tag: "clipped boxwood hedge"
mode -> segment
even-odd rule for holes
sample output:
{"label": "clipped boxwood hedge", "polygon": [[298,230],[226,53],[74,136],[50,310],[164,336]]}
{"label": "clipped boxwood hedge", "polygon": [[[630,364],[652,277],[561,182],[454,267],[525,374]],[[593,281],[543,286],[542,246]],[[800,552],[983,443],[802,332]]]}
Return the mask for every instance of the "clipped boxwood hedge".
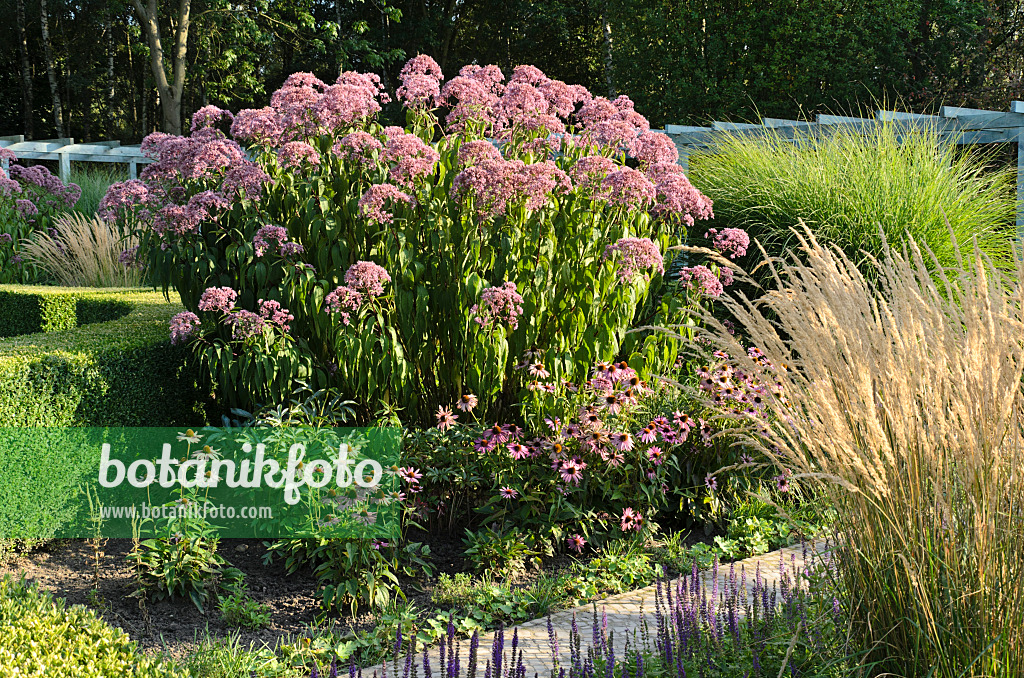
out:
{"label": "clipped boxwood hedge", "polygon": [[[182,307],[166,300],[160,293],[144,290],[70,290],[66,288],[0,286],[0,326],[11,327],[39,322],[39,332],[0,339],[0,420],[3,426],[154,426],[199,425],[205,421],[195,373],[185,366],[185,349],[169,345],[168,322]],[[4,309],[27,311],[28,320],[17,320],[20,316]],[[32,308],[43,311],[37,319]],[[63,331],[52,330],[63,325]],[[75,319],[71,322],[72,305]]]}
{"label": "clipped boxwood hedge", "polygon": [[130,295],[148,292],[144,289],[126,289],[113,292],[108,288],[72,288],[45,286],[6,286],[0,286],[0,337],[9,337],[40,332],[60,332],[87,324],[112,320],[122,317],[131,311]]}
{"label": "clipped boxwood hedge", "polygon": [[66,601],[38,589],[37,585],[5,577],[0,584],[0,675],[57,678],[169,678],[177,674],[171,667],[139,654],[137,647],[122,630],[111,627],[91,610],[81,606],[67,606]]}

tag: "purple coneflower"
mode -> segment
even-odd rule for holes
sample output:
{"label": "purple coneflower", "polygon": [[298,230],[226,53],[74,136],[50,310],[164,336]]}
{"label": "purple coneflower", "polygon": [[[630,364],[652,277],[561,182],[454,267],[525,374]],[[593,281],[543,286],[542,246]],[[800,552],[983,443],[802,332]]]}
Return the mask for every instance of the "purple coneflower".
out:
{"label": "purple coneflower", "polygon": [[400,467],[398,470],[399,477],[406,482],[412,484],[416,484],[423,476],[423,474],[413,467]]}
{"label": "purple coneflower", "polygon": [[458,416],[453,413],[451,409],[439,407],[436,414],[437,422],[437,428],[443,431],[453,426],[458,418]]}
{"label": "purple coneflower", "polygon": [[567,539],[567,545],[569,549],[578,552],[576,553],[581,553],[586,543],[585,539],[580,534],[575,534]]}
{"label": "purple coneflower", "polygon": [[472,394],[465,394],[460,397],[457,407],[460,410],[467,413],[473,410],[478,405],[478,397]]}

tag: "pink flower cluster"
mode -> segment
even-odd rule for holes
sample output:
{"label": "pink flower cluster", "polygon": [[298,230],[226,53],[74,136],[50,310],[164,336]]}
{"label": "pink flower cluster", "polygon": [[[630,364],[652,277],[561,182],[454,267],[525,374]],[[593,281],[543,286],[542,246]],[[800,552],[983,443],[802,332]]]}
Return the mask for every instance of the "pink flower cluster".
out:
{"label": "pink flower cluster", "polygon": [[357,311],[364,301],[374,298],[383,294],[385,284],[391,282],[391,277],[385,269],[374,262],[366,261],[358,261],[347,270],[344,276],[345,285],[338,287],[327,295],[324,300],[324,308],[331,313],[337,313],[341,315],[343,324],[350,325],[350,313]]}
{"label": "pink flower cluster", "polygon": [[603,198],[608,194],[604,184],[605,178],[620,168],[613,160],[604,156],[586,156],[579,159],[570,170],[570,175],[575,185],[596,198]]}
{"label": "pink flower cluster", "polygon": [[197,335],[201,327],[200,321],[197,315],[189,311],[185,311],[177,314],[170,320],[170,340],[172,345],[178,345],[184,343],[193,336]]}
{"label": "pink flower cluster", "polygon": [[225,314],[231,312],[234,308],[238,295],[236,291],[229,287],[212,288],[208,288],[202,293],[198,305],[199,311],[218,312]]}
{"label": "pink flower cluster", "polygon": [[407,106],[411,108],[423,107],[428,108],[435,106],[441,99],[440,85],[443,75],[439,66],[431,57],[422,54],[415,57],[405,64],[400,73],[402,84],[396,91],[396,96]]}
{"label": "pink flower cluster", "polygon": [[417,136],[413,134],[403,133],[389,135],[384,155],[391,164],[390,179],[398,184],[411,187],[415,179],[428,176],[433,173],[440,156],[436,150],[426,144]]}
{"label": "pink flower cluster", "polygon": [[744,256],[750,243],[749,235],[743,229],[733,228],[718,229],[712,228],[705,233],[705,238],[711,238],[713,242],[713,246],[724,255],[733,259]]}
{"label": "pink flower cluster", "polygon": [[[263,334],[267,328],[276,327],[283,332],[289,331],[289,324],[295,317],[277,301],[261,299],[257,301],[259,313],[244,309],[236,309],[235,304],[239,294],[230,287],[212,287],[205,290],[201,296],[198,306],[200,311],[219,313],[224,324],[231,328],[232,339],[242,341]],[[198,318],[193,315],[184,318],[177,326],[179,336],[188,321],[192,327],[188,336],[198,328]],[[175,335],[176,326],[172,320],[172,342]]]}
{"label": "pink flower cluster", "polygon": [[273,225],[267,225],[260,228],[254,236],[252,242],[257,257],[263,257],[274,248],[281,256],[290,256],[302,253],[304,249],[301,244],[288,240],[288,235],[285,227]]}
{"label": "pink flower cluster", "polygon": [[15,209],[22,218],[26,219],[39,214],[39,211],[35,204],[31,201],[26,199],[17,199],[15,202]]}
{"label": "pink flower cluster", "polygon": [[350,313],[358,310],[362,303],[363,298],[361,294],[352,288],[345,286],[340,286],[325,296],[324,303],[324,308],[330,313],[340,313],[344,325],[350,325]]}
{"label": "pink flower cluster", "polygon": [[37,191],[35,201],[40,204],[35,205],[45,210],[50,210],[62,207],[73,207],[81,195],[81,188],[76,184],[70,183],[65,185],[59,177],[54,175],[43,165],[37,165],[30,167],[12,164],[9,168],[10,179],[15,180],[20,183],[37,187],[41,192]]}
{"label": "pink flower cluster", "polygon": [[249,199],[258,199],[262,192],[263,186],[271,182],[270,176],[260,167],[254,164],[247,164],[229,169],[225,174],[221,189],[222,195],[232,198],[242,191]]}
{"label": "pink flower cluster", "polygon": [[220,131],[210,127],[200,127],[188,137],[180,137],[159,133],[152,133],[144,139],[142,145],[143,152],[158,160],[145,168],[140,175],[143,181],[168,181],[177,183],[183,180],[198,180],[209,179],[219,175],[231,168],[251,164],[241,147],[235,141],[227,139]]}
{"label": "pink flower cluster", "polygon": [[506,324],[514,330],[518,327],[518,320],[523,312],[523,299],[516,291],[516,285],[512,282],[507,282],[500,286],[486,288],[481,293],[480,302],[472,307],[470,311],[476,323],[483,327]]}
{"label": "pink flower cluster", "polygon": [[642,272],[654,268],[660,273],[664,273],[664,260],[656,244],[648,238],[636,238],[629,237],[620,239],[615,243],[607,246],[603,258],[608,259],[612,257],[614,253],[618,253],[617,266],[617,274],[621,283],[629,283],[639,277],[647,279],[648,274]]}
{"label": "pink flower cluster", "polygon": [[384,294],[384,284],[391,282],[391,277],[385,269],[374,262],[366,261],[358,261],[347,270],[344,276],[344,280],[347,286],[368,298],[373,298]]}
{"label": "pink flower cluster", "polygon": [[332,150],[336,155],[360,164],[368,164],[372,162],[375,154],[379,154],[383,149],[382,143],[370,134],[362,131],[355,131],[341,138],[334,146]]}
{"label": "pink flower cluster", "polygon": [[611,101],[603,97],[594,97],[585,102],[575,117],[585,130],[596,130],[601,123],[612,122],[626,122],[633,130],[634,139],[638,134],[649,130],[650,126],[646,118],[636,112],[632,101],[627,97],[623,95]]}
{"label": "pink flower cluster", "polygon": [[467,142],[461,145],[458,154],[459,164],[464,167],[468,167],[486,161],[499,161],[503,160],[501,153],[497,147],[489,141],[484,140]]}
{"label": "pink flower cluster", "polygon": [[572,190],[572,182],[567,174],[550,161],[527,164],[519,160],[488,159],[482,158],[462,170],[452,182],[452,194],[461,200],[471,193],[475,200],[475,209],[478,217],[485,219],[504,213],[510,205],[522,203],[529,209],[538,209],[546,204],[553,193],[564,193]]}
{"label": "pink flower cluster", "polygon": [[417,203],[413,197],[392,184],[374,184],[369,187],[358,202],[358,208],[362,215],[379,224],[391,223],[394,217],[393,213],[385,209],[387,202],[402,202],[412,207]]}
{"label": "pink flower cluster", "polygon": [[275,146],[321,134],[338,132],[358,124],[379,112],[382,104],[390,100],[385,92],[378,75],[344,72],[339,76],[334,85],[328,85],[309,73],[295,73],[288,77],[280,89],[271,96],[271,105],[262,109],[247,109],[239,112],[231,126],[231,133],[234,138],[258,145]]}
{"label": "pink flower cluster", "polygon": [[212,105],[208,105],[201,108],[193,114],[192,118],[190,131],[193,133],[202,128],[207,127],[212,127],[223,120],[227,121],[228,125],[232,124],[234,120],[234,115],[229,111]]}
{"label": "pink flower cluster", "polygon": [[278,162],[282,168],[301,168],[305,165],[320,165],[320,156],[318,151],[307,143],[299,141],[294,141],[284,144],[277,152]]}
{"label": "pink flower cluster", "polygon": [[656,201],[651,211],[654,215],[673,216],[683,221],[687,227],[692,227],[696,219],[704,220],[713,218],[712,201],[689,182],[681,166],[672,162],[658,161],[647,166],[645,172],[647,176],[655,185]]}
{"label": "pink flower cluster", "polygon": [[16,181],[9,178],[5,172],[0,172],[0,196],[8,196],[21,193],[22,189],[21,185]]}
{"label": "pink flower cluster", "polygon": [[687,267],[680,270],[679,278],[685,284],[688,289],[696,291],[705,296],[716,298],[720,296],[724,290],[723,282],[706,266],[702,265],[698,265],[693,267]]}
{"label": "pink flower cluster", "polygon": [[283,331],[286,332],[290,329],[288,323],[294,320],[294,315],[292,314],[277,301],[261,299],[257,301],[260,311],[260,316],[267,322],[278,327]]}
{"label": "pink flower cluster", "polygon": [[611,172],[603,179],[602,186],[610,204],[628,207],[643,208],[653,203],[656,195],[654,186],[643,173],[631,168],[624,167]]}
{"label": "pink flower cluster", "polygon": [[633,143],[630,154],[642,164],[647,165],[659,163],[677,163],[679,156],[678,150],[670,137],[663,133],[647,131],[639,135]]}
{"label": "pink flower cluster", "polygon": [[110,186],[99,204],[98,213],[104,220],[110,221],[115,219],[123,213],[144,210],[148,213],[146,206],[149,196],[149,191],[146,184],[138,180],[131,180],[124,182],[119,182]]}

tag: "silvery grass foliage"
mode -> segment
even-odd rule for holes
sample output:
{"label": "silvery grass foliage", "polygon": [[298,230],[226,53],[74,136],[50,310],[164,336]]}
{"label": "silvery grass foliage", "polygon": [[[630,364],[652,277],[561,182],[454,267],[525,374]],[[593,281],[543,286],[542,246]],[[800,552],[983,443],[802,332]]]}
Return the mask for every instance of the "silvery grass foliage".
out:
{"label": "silvery grass foliage", "polygon": [[695,185],[713,199],[717,224],[745,227],[774,254],[793,242],[791,229],[802,219],[821,241],[837,245],[868,274],[875,269],[861,254],[861,249],[880,257],[883,248],[880,228],[890,242],[903,242],[908,234],[918,243],[929,248],[943,265],[953,265],[957,258],[947,221],[959,243],[976,237],[980,249],[1002,265],[1010,265],[1010,246],[1015,233],[1015,201],[1012,172],[991,167],[990,159],[976,153],[966,153],[930,132],[911,132],[897,123],[878,124],[867,133],[840,130],[816,138],[808,136],[795,143],[771,132],[762,139],[723,134],[710,152],[692,158],[690,177]]}
{"label": "silvery grass foliage", "polygon": [[[837,565],[839,576],[850,596],[852,631],[873,674],[905,676],[1024,676],[1024,454],[1022,378],[1024,367],[1024,265],[1018,256],[1009,270],[1001,270],[977,245],[963,253],[955,248],[956,265],[940,269],[933,253],[910,240],[902,250],[883,245],[879,258],[868,258],[870,273],[866,276],[849,256],[805,230],[794,235],[799,247],[771,265],[775,288],[754,301],[739,293],[725,301],[739,328],[736,336],[711,318],[710,338],[728,355],[733,369],[758,374],[767,360],[781,388],[766,397],[771,419],[750,419],[746,440],[805,483],[817,482],[839,514],[837,527],[843,536]],[[741,336],[763,352],[759,358],[749,354]]]}
{"label": "silvery grass foliage", "polygon": [[135,265],[126,266],[124,255],[126,248],[130,250],[138,241],[133,237],[124,238],[115,224],[106,222],[95,216],[88,216],[75,212],[68,212],[55,218],[49,231],[36,231],[21,241],[22,255],[26,261],[34,264],[48,276],[65,286],[116,287],[136,287],[144,282],[144,272],[141,266]]}

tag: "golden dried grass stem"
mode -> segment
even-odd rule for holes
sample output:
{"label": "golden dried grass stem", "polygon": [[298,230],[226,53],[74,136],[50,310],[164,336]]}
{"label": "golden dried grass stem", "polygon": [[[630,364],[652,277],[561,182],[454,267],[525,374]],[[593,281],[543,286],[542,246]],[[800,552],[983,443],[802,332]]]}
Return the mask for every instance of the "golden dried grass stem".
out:
{"label": "golden dried grass stem", "polygon": [[[775,422],[764,431],[749,430],[748,440],[775,462],[819,484],[839,513],[838,531],[844,542],[838,569],[853,604],[853,628],[868,653],[865,664],[895,676],[1024,677],[1024,400],[1021,383],[1024,372],[1024,265],[1018,255],[1014,269],[999,268],[975,247],[953,267],[938,272],[930,255],[911,240],[901,252],[885,245],[867,278],[843,251],[822,245],[805,229],[795,232],[798,250],[769,264],[776,288],[753,300],[740,293],[723,300],[747,340],[771,360],[782,395],[768,398]],[[749,374],[762,370],[719,321],[706,317],[709,338]]]}
{"label": "golden dried grass stem", "polygon": [[38,232],[21,241],[21,251],[26,260],[35,263],[62,285],[75,287],[80,286],[103,287],[133,287],[141,284],[144,276],[137,268],[125,266],[119,259],[121,253],[137,244],[132,238],[124,239],[114,224],[110,224],[97,217],[88,217],[72,211],[53,219],[52,225],[56,232],[55,236],[45,232]]}

